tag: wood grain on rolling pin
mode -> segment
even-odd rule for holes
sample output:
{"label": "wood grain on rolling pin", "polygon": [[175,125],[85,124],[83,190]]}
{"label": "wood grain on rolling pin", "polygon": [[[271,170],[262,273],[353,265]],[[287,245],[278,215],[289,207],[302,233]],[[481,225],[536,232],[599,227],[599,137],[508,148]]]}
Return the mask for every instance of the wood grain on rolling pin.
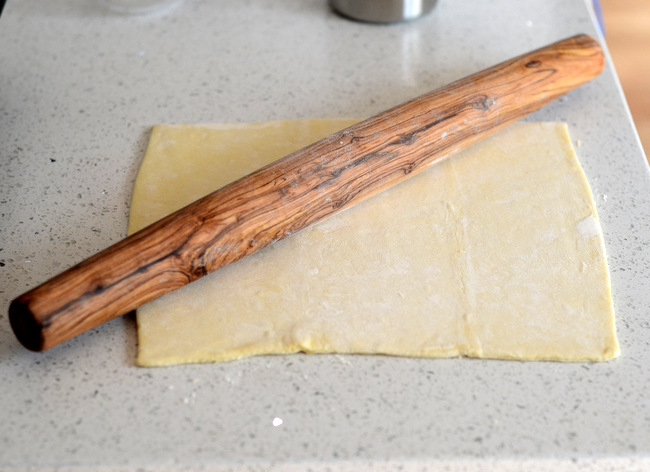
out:
{"label": "wood grain on rolling pin", "polygon": [[222,188],[136,233],[15,299],[10,306],[10,320],[16,336],[28,349],[41,350],[49,348],[184,285],[388,188],[485,138],[598,75],[604,66],[604,56],[597,42],[585,35],[579,35],[520,56],[421,96],[327,137]]}

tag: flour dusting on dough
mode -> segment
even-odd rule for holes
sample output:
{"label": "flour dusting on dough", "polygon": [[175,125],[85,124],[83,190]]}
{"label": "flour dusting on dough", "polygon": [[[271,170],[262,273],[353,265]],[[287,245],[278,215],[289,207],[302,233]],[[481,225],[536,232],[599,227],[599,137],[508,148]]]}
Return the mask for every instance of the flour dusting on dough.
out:
{"label": "flour dusting on dough", "polygon": [[589,215],[589,216],[585,218],[577,223],[577,228],[580,235],[584,238],[589,238],[601,235],[601,229],[599,223],[593,215]]}

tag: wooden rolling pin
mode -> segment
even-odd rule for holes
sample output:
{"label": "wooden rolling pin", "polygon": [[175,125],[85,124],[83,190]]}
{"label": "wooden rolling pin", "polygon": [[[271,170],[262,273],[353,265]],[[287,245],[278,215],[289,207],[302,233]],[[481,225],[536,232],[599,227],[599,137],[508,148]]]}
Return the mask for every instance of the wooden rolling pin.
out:
{"label": "wooden rolling pin", "polygon": [[11,327],[23,345],[32,350],[45,350],[163,295],[361,201],[422,171],[494,133],[598,75],[604,67],[604,56],[598,43],[588,35],[578,35],[512,59],[421,96],[316,142],[216,191],[95,255],[15,299],[9,309]]}

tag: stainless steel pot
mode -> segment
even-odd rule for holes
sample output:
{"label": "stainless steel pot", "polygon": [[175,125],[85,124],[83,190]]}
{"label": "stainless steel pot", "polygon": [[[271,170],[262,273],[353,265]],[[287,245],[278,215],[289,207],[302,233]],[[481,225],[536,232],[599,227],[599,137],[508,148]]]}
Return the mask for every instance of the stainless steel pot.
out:
{"label": "stainless steel pot", "polygon": [[389,23],[406,21],[416,19],[430,12],[436,4],[438,0],[330,0],[330,4],[333,9],[342,15],[351,19],[368,22],[379,23]]}

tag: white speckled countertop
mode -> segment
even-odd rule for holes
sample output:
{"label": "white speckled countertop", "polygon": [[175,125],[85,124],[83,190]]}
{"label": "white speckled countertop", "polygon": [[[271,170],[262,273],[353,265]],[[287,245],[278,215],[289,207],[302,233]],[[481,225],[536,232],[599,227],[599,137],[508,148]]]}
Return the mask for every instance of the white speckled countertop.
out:
{"label": "white speckled countertop", "polygon": [[310,470],[579,471],[650,470],[650,181],[648,168],[611,66],[594,81],[531,116],[531,120],[567,121],[597,200],[608,251],[623,356],[612,362],[595,364],[529,363],[458,359],[430,360],[359,356],[293,356],[260,357],[222,364],[149,369],[135,367],[135,328],[132,316],[118,319],[43,354],[28,352],[12,336],[6,311],[11,298],[125,236],[131,186],[151,127],[155,123],[240,122],[311,117],[366,116],[518,54],[580,32],[598,35],[584,0],[484,0],[442,1],[432,14],[414,23],[384,26],[353,23],[334,15],[323,0],[189,0],[159,16],[130,17],[108,12],[95,0],[9,0],[0,22],[0,438],[0,470],[44,470],[259,471]]}

